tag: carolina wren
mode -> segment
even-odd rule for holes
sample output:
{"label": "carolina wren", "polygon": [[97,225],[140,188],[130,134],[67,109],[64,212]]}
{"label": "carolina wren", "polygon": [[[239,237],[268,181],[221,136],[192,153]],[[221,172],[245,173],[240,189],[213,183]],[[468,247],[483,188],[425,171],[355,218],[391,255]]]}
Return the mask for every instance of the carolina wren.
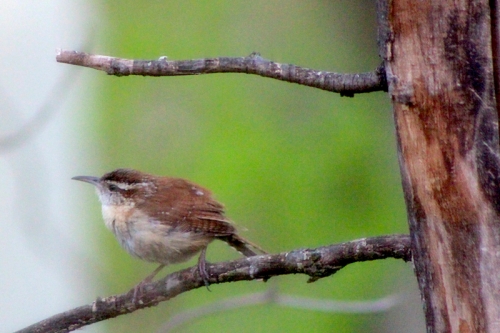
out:
{"label": "carolina wren", "polygon": [[198,263],[199,272],[207,285],[208,275],[205,270],[205,252],[209,243],[216,239],[226,242],[245,256],[257,255],[250,247],[266,253],[257,246],[238,235],[236,229],[229,219],[225,217],[222,205],[213,199],[210,191],[187,180],[175,178],[157,176],[130,169],[118,169],[100,177],[84,176],[73,177],[72,179],[86,182],[94,185],[102,205],[102,213],[106,227],[112,231],[123,248],[132,255],[146,261],[160,263],[159,267],[143,281],[139,285],[149,281],[166,265],[187,261],[201,251]]}

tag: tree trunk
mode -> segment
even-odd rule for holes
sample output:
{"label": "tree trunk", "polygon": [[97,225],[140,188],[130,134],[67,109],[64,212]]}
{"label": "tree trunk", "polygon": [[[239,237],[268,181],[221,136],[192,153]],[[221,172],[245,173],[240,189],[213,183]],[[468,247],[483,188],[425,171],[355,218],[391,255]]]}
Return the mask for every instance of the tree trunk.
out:
{"label": "tree trunk", "polygon": [[389,90],[393,105],[403,186],[412,241],[413,259],[423,301],[428,332],[500,332],[500,184],[498,118],[496,103],[492,48],[497,30],[492,28],[493,7],[486,1],[439,1],[389,0],[378,2],[380,18],[384,21],[379,32],[381,52],[385,60]]}

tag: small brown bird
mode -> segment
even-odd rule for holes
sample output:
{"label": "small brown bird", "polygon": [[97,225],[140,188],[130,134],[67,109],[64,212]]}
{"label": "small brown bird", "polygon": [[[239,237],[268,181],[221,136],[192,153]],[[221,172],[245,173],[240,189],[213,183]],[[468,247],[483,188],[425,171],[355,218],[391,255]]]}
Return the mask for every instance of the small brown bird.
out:
{"label": "small brown bird", "polygon": [[143,284],[152,280],[157,273],[166,265],[185,262],[201,251],[198,263],[198,269],[207,286],[208,284],[208,275],[205,270],[205,252],[209,243],[216,239],[224,241],[247,257],[257,255],[251,248],[266,253],[261,248],[238,235],[235,227],[224,215],[223,205],[214,200],[210,191],[187,180],[175,178],[157,176],[130,169],[118,169],[100,177],[84,176],[73,177],[72,179],[86,182],[94,185],[102,205],[102,212],[105,224],[114,234],[122,247],[132,255],[146,261],[160,263],[158,268],[135,288],[134,295]]}

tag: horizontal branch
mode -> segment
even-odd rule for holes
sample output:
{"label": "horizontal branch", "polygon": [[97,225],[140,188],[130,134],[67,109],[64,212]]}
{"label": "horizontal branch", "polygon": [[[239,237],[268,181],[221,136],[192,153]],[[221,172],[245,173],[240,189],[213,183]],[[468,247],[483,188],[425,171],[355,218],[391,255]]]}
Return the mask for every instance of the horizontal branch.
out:
{"label": "horizontal branch", "polygon": [[158,331],[165,333],[173,331],[180,326],[192,323],[201,318],[222,312],[226,312],[244,307],[267,304],[275,304],[279,306],[302,310],[332,313],[364,314],[381,312],[385,312],[402,303],[404,295],[392,295],[382,298],[374,300],[358,301],[343,301],[323,299],[318,299],[288,295],[279,293],[276,288],[271,287],[263,292],[258,292],[251,294],[243,295],[211,303],[205,304],[197,308],[187,310],[173,315]]}
{"label": "horizontal branch", "polygon": [[122,76],[134,75],[149,76],[169,76],[192,75],[219,73],[240,73],[253,74],[339,93],[343,96],[353,97],[355,93],[364,93],[378,91],[387,91],[387,83],[385,77],[385,71],[382,65],[373,72],[349,74],[343,74],[332,72],[318,71],[289,64],[282,64],[262,58],[257,52],[245,57],[229,57],[207,58],[192,60],[169,61],[166,56],[155,60],[135,60],[112,57],[67,50],[58,50],[56,58],[57,62],[82,66],[104,71],[109,75]]}
{"label": "horizontal branch", "polygon": [[[312,249],[303,249],[272,255],[263,255],[226,262],[211,264],[206,266],[210,284],[215,284],[247,280],[267,280],[275,276],[301,273],[309,276],[309,283],[331,275],[351,263],[389,258],[402,259],[406,261],[411,260],[410,245],[410,238],[406,235],[391,235],[385,236],[361,239],[345,243]],[[79,307],[56,315],[19,331],[17,333],[57,333],[67,332],[107,319],[115,317],[148,307],[154,306],[161,302],[172,298],[184,292],[205,286],[203,278],[199,275],[197,267],[192,267],[168,275],[164,278],[147,284],[143,287],[141,295],[134,301],[133,296],[133,290],[127,293],[98,299],[91,304]]]}

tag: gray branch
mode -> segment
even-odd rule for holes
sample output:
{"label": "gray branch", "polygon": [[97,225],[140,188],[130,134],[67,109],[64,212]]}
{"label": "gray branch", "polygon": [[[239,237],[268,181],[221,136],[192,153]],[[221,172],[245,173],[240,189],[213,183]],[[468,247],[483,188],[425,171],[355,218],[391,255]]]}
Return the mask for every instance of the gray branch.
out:
{"label": "gray branch", "polygon": [[[308,282],[313,282],[321,278],[329,276],[351,263],[389,258],[402,259],[406,261],[411,261],[410,244],[410,238],[406,235],[392,235],[361,239],[349,242],[312,249],[303,249],[271,255],[263,255],[226,262],[211,264],[207,264],[207,270],[210,284],[215,284],[247,280],[267,280],[275,276],[301,273],[309,276]],[[56,333],[68,332],[104,320],[133,312],[137,310],[153,306],[170,299],[184,292],[206,286],[196,267],[192,267],[170,274],[159,280],[145,285],[140,296],[133,302],[133,289],[127,293],[97,299],[91,304],[82,306],[56,315],[18,331],[17,333]]]}
{"label": "gray branch", "polygon": [[187,310],[183,312],[173,315],[157,332],[164,333],[174,331],[180,326],[192,323],[198,319],[222,312],[227,312],[244,307],[265,304],[275,304],[282,307],[311,311],[333,313],[364,314],[381,312],[385,312],[402,303],[404,295],[390,295],[380,299],[361,301],[343,301],[302,297],[283,294],[279,293],[276,288],[271,287],[264,291],[235,297],[226,299],[216,302],[205,304],[197,308]]}
{"label": "gray branch", "polygon": [[355,93],[364,93],[378,91],[387,91],[387,85],[384,69],[382,65],[374,71],[364,73],[344,74],[332,72],[318,71],[289,64],[282,64],[262,58],[257,52],[245,57],[225,57],[172,61],[164,57],[154,60],[132,60],[67,50],[58,50],[56,58],[57,62],[82,66],[104,71],[109,75],[122,76],[136,75],[147,76],[169,76],[192,75],[219,73],[240,73],[253,74],[339,93],[343,96],[353,97]]}

